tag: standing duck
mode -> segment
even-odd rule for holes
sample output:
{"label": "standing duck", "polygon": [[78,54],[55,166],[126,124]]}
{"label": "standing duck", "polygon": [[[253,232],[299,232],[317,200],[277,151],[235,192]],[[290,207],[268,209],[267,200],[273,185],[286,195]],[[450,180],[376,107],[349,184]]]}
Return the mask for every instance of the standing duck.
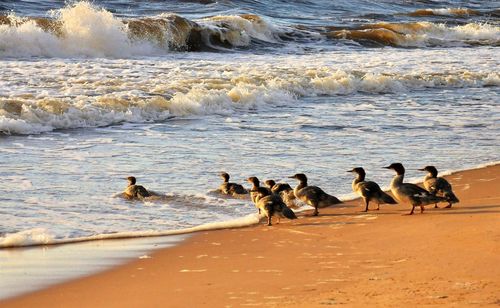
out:
{"label": "standing duck", "polygon": [[[448,204],[445,208],[451,208],[453,203],[458,203],[459,199],[455,195],[452,190],[451,184],[445,179],[441,177],[437,177],[438,173],[437,169],[433,166],[427,166],[422,169],[417,169],[421,171],[426,171],[429,173],[425,177],[423,182],[424,186],[431,194],[441,196],[445,198]],[[436,208],[438,207],[436,202],[435,207]]]}
{"label": "standing duck", "polygon": [[403,202],[408,201],[412,206],[411,212],[408,215],[412,215],[416,206],[420,206],[422,214],[424,211],[424,206],[430,204],[439,202],[445,200],[444,198],[433,195],[423,188],[411,183],[404,183],[403,181],[404,179],[405,169],[401,163],[394,163],[389,166],[383,168],[395,170],[396,175],[391,182],[390,186],[392,194],[394,195],[398,202]]}
{"label": "standing duck", "polygon": [[377,206],[376,210],[379,210],[380,203],[393,204],[397,204],[397,202],[388,194],[381,190],[380,186],[376,183],[372,181],[365,181],[365,177],[366,173],[362,167],[356,167],[349,171],[357,174],[357,177],[353,180],[352,185],[353,191],[362,197],[365,203],[365,208],[364,212],[367,212],[369,207],[369,202],[373,201],[377,202]]}
{"label": "standing duck", "polygon": [[234,183],[230,183],[229,181],[230,177],[228,173],[224,172],[220,173],[220,175],[223,180],[223,182],[219,187],[220,191],[224,194],[233,196],[238,195],[243,195],[248,193],[248,192],[242,185]]}
{"label": "standing duck", "polygon": [[274,193],[279,195],[288,207],[293,208],[297,208],[295,201],[296,198],[292,188],[289,184],[285,183],[277,183],[273,180],[265,180],[265,185]]}
{"label": "standing duck", "polygon": [[125,179],[127,179],[129,183],[127,187],[124,192],[124,196],[128,199],[141,199],[152,196],[151,195],[151,193],[141,185],[136,185],[136,178],[132,176],[130,176]]}
{"label": "standing duck", "polygon": [[[252,184],[252,187],[250,191],[250,195],[252,202],[256,203],[256,199],[258,195],[258,189],[261,188],[259,179],[256,177],[252,176],[247,179],[247,183],[248,182]],[[263,187],[262,186],[263,189],[268,191],[268,194],[272,194],[272,192],[269,188]]]}
{"label": "standing duck", "polygon": [[294,194],[296,198],[314,207],[313,217],[319,214],[318,208],[322,208],[337,204],[342,202],[334,196],[330,195],[325,192],[320,188],[316,186],[307,186],[307,178],[305,174],[300,173],[290,177],[298,180],[299,184],[294,188]]}
{"label": "standing duck", "polygon": [[255,205],[259,210],[259,215],[262,211],[266,215],[267,219],[267,225],[270,226],[272,225],[272,217],[276,214],[278,217],[278,224],[281,217],[285,217],[289,219],[297,219],[295,213],[289,208],[286,205],[282,200],[279,195],[271,193],[267,188],[263,187],[257,187],[256,190],[252,189],[251,192],[255,194]]}

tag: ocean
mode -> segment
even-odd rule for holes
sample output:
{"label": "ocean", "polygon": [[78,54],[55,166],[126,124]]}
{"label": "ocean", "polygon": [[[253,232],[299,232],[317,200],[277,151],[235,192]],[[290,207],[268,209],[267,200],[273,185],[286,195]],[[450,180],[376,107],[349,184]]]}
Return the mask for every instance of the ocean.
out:
{"label": "ocean", "polygon": [[[232,181],[249,186],[245,179],[254,176],[297,184],[287,177],[299,172],[308,174],[309,183],[343,199],[352,198],[350,168],[364,166],[368,178],[387,188],[393,174],[381,167],[400,161],[407,167],[407,179],[416,181],[425,175],[415,169],[434,164],[441,171],[465,169],[499,161],[500,119],[500,11],[495,1],[366,1],[196,0],[162,1],[0,1],[0,248],[75,242],[97,239],[179,234],[196,230],[257,224],[256,210],[250,200],[226,198],[214,192],[221,183],[219,172],[228,171]],[[142,201],[129,201],[119,197],[131,175],[138,177],[138,183],[165,197]]]}

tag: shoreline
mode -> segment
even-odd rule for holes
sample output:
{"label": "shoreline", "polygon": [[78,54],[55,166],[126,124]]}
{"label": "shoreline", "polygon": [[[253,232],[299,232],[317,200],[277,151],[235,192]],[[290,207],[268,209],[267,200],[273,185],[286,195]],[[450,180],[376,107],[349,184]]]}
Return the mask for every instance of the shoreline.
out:
{"label": "shoreline", "polygon": [[[467,259],[455,252],[476,251],[482,244],[467,234],[464,239],[455,235],[466,229],[476,235],[480,234],[498,247],[498,228],[490,224],[499,218],[500,197],[495,189],[499,184],[500,165],[496,164],[485,167],[454,172],[447,176],[461,201],[450,210],[427,207],[424,214],[417,213],[411,217],[399,216],[409,210],[405,205],[382,205],[380,212],[355,213],[351,206],[359,206],[357,199],[346,202],[346,206],[321,209],[319,217],[301,217],[296,221],[285,221],[270,228],[260,224],[242,228],[197,232],[176,246],[149,253],[152,258],[135,260],[99,273],[60,284],[38,291],[0,301],[3,305],[15,307],[37,303],[42,306],[56,302],[61,305],[84,306],[92,304],[107,306],[121,306],[119,300],[133,306],[140,305],[153,306],[168,298],[175,307],[188,304],[207,305],[237,305],[250,304],[270,306],[285,303],[289,306],[317,305],[341,303],[360,304],[370,298],[380,305],[416,304],[405,300],[403,294],[410,294],[414,283],[427,284],[432,287],[417,287],[420,293],[442,290],[444,285],[452,285],[451,291],[425,297],[421,304],[453,304],[460,303],[499,304],[500,300],[490,291],[499,286],[499,280],[491,278],[500,271],[488,258],[494,256],[487,253],[483,257],[469,254]],[[480,258],[482,280],[446,282],[446,274],[439,274],[441,268],[450,268],[463,274],[463,268],[454,266]],[[416,263],[421,266],[437,261],[432,267],[438,274],[428,271],[419,272],[419,267],[408,263]],[[402,279],[408,285],[404,292],[387,283]],[[459,245],[450,239],[466,240],[471,249]],[[433,257],[423,261],[416,258],[419,252]],[[427,251],[425,245],[437,244],[436,251]],[[121,287],[135,294],[122,297]],[[498,248],[490,245],[484,252],[498,252]],[[483,302],[473,296],[478,289],[482,294]],[[360,292],[364,284],[373,294]],[[276,232],[276,238],[268,239],[269,232]],[[385,294],[384,287],[391,289],[395,294]],[[84,301],[75,300],[85,293]],[[395,275],[387,269],[399,269]],[[366,281],[357,281],[371,273]],[[203,296],[191,297],[192,291]],[[452,260],[442,260],[447,253]],[[462,289],[471,291],[455,295]],[[452,249],[443,244],[454,244]],[[344,293],[335,292],[340,288]],[[375,241],[371,236],[379,236]],[[452,277],[457,275],[448,271]],[[356,246],[367,246],[362,249]]]}
{"label": "shoreline", "polygon": [[[234,228],[248,227],[258,223],[254,214],[250,214],[241,217],[223,221],[208,223],[180,229],[152,231],[129,231],[105,234],[101,234],[85,237],[80,237],[65,239],[57,239],[53,242],[31,243],[22,245],[16,244],[8,244],[9,241],[8,237],[4,239],[4,242],[0,242],[0,251],[3,249],[18,249],[42,247],[56,247],[62,245],[68,245],[85,243],[90,242],[114,240],[129,240],[140,239],[157,238],[173,236],[180,236],[194,234],[205,231],[222,230]],[[500,165],[500,161],[491,161],[493,162],[484,163],[468,168],[456,170],[445,170],[439,172],[439,176],[447,177],[461,172],[475,170]],[[349,203],[359,199],[356,193],[352,192],[339,195],[339,199],[345,203]],[[412,177],[405,179],[408,182],[418,184],[422,183],[422,177]],[[300,213],[312,209],[312,207],[304,206],[294,211]],[[22,231],[17,233],[8,234],[9,237],[16,236],[26,231]],[[381,188],[385,191],[389,191],[388,185]]]}

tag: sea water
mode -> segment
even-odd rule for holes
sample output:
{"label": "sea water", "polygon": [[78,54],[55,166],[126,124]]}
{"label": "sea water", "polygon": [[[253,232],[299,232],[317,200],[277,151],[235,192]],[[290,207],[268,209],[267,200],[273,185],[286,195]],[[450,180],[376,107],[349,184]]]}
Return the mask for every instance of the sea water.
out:
{"label": "sea water", "polygon": [[[350,198],[352,175],[344,171],[363,165],[369,178],[386,187],[394,174],[381,167],[401,161],[407,169],[407,179],[415,180],[425,175],[415,170],[430,164],[442,171],[458,170],[498,161],[500,127],[499,12],[493,1],[446,1],[410,4],[406,1],[325,1],[285,3],[278,1],[141,1],[115,1],[71,2],[51,1],[0,1],[0,247],[53,244],[101,239],[186,233],[202,229],[238,226],[257,223],[256,209],[248,199],[230,199],[214,192],[222,182],[218,175],[222,170],[231,174],[231,181],[249,186],[245,179],[252,176],[297,184],[287,177],[299,172],[308,174],[309,182],[340,198]],[[119,197],[132,174],[142,185],[164,197],[132,202]]]}

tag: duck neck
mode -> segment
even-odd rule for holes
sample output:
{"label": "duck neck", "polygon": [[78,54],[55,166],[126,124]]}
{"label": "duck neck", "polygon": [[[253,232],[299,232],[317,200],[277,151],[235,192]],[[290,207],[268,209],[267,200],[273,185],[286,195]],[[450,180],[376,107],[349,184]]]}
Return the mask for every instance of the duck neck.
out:
{"label": "duck neck", "polygon": [[307,180],[300,180],[298,185],[297,185],[296,189],[299,190],[309,185],[307,185]]}
{"label": "duck neck", "polygon": [[391,188],[400,186],[403,182],[404,177],[404,173],[400,174],[398,174],[392,179],[391,184]]}
{"label": "duck neck", "polygon": [[251,184],[253,184],[252,190],[253,190],[257,191],[260,186],[260,183],[256,181],[255,181]]}

